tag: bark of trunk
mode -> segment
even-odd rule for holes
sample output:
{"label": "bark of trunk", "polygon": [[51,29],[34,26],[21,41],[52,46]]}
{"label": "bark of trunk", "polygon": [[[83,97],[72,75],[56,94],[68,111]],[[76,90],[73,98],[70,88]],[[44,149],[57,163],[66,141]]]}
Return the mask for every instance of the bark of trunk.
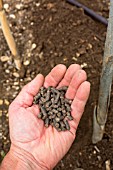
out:
{"label": "bark of trunk", "polygon": [[109,18],[107,32],[105,47],[103,61],[103,65],[102,72],[100,80],[99,96],[98,100],[98,104],[96,108],[94,110],[93,130],[92,142],[95,143],[96,143],[102,139],[104,131],[106,120],[107,122],[107,117],[110,100],[111,87],[112,83],[113,73],[113,0],[111,0],[110,3],[110,7]]}

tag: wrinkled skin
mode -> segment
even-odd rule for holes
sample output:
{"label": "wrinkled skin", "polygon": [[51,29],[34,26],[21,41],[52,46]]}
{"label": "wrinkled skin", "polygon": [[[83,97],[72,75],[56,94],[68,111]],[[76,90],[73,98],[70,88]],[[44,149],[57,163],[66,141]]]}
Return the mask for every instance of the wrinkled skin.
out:
{"label": "wrinkled skin", "polygon": [[[80,66],[76,64],[71,65],[67,70],[64,65],[60,64],[55,67],[52,70],[45,78],[40,73],[37,77],[24,87],[20,93],[12,103],[9,109],[9,119],[10,131],[10,135],[12,146],[18,147],[22,149],[34,157],[34,158],[42,167],[46,167],[48,169],[52,169],[58,162],[67,152],[75,139],[77,127],[84,110],[85,105],[89,95],[90,89],[90,83],[86,81],[87,77],[86,73],[82,70]],[[49,128],[45,128],[43,121],[37,118],[37,116],[39,113],[39,109],[37,105],[32,105],[33,98],[38,92],[41,86],[45,85],[45,87],[52,86],[57,87],[68,86],[68,91],[67,89],[66,97],[73,100],[71,107],[72,109],[72,115],[74,118],[74,120],[69,122],[70,126],[70,131],[59,132],[53,127],[49,126]]]}

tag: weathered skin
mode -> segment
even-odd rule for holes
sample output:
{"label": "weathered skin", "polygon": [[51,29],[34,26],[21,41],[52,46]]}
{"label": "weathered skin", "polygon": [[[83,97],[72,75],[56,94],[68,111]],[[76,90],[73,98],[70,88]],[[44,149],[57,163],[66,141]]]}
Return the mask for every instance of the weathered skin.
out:
{"label": "weathered skin", "polygon": [[[9,153],[4,160],[1,167],[1,170],[4,169],[4,165],[7,167],[8,165],[8,161],[12,162],[12,169],[26,170],[35,169],[52,169],[58,162],[67,152],[71,146],[75,138],[75,133],[81,117],[83,113],[85,105],[89,95],[90,87],[90,83],[86,81],[87,77],[85,71],[82,70],[79,65],[73,64],[67,70],[65,66],[60,64],[53,68],[53,69],[45,78],[40,74],[31,82],[25,86],[17,97],[10,106],[9,111],[10,136],[11,140],[11,148]],[[72,108],[72,115],[74,119],[70,123],[70,131],[62,132],[58,132],[55,128],[51,127],[48,128],[44,127],[43,121],[37,118],[37,116],[39,113],[39,109],[37,105],[31,106],[33,101],[34,96],[38,93],[39,89],[43,85],[46,87],[52,86],[56,87],[69,86],[68,91],[67,89],[66,98],[73,99]],[[19,168],[15,165],[14,156],[19,165],[18,166]],[[11,161],[10,159],[14,159]],[[10,168],[6,169],[10,170]]]}

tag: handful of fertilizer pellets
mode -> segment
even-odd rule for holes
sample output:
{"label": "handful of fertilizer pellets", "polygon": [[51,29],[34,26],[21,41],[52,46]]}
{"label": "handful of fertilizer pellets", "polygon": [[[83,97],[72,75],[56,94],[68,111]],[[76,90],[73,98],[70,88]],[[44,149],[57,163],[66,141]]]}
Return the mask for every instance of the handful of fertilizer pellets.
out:
{"label": "handful of fertilizer pellets", "polygon": [[38,104],[40,109],[40,113],[38,114],[38,118],[43,120],[44,122],[45,127],[49,127],[49,125],[50,125],[54,127],[59,131],[63,131],[70,130],[70,126],[68,122],[69,121],[73,120],[73,117],[71,115],[71,106],[72,100],[65,98],[65,94],[67,90],[68,87],[65,86],[58,89],[54,88],[55,87],[51,87],[45,88],[46,87],[41,87],[38,93],[34,98],[33,104]]}

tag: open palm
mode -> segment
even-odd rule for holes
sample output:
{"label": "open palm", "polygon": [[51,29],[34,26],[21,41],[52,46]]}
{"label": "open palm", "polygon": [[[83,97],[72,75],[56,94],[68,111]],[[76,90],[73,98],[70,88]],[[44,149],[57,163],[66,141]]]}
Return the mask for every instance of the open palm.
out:
{"label": "open palm", "polygon": [[[43,167],[48,169],[52,169],[58,162],[67,152],[71,146],[75,138],[76,134],[76,130],[83,112],[87,100],[89,95],[90,88],[90,84],[86,80],[87,77],[85,71],[82,70],[79,65],[75,64],[71,65],[67,70],[64,65],[60,64],[55,67],[52,70],[44,79],[43,75],[39,74],[35,79],[25,86],[10,106],[9,111],[10,136],[12,145],[13,145],[22,149],[33,156],[38,163]],[[50,126],[48,128],[44,127],[44,122],[36,117],[39,113],[39,107],[36,105],[32,105],[33,99],[38,92],[41,86],[49,87],[50,86],[56,87],[68,86],[68,89],[66,93],[66,98],[73,99],[72,106],[71,104],[72,111],[72,115],[74,120],[69,122],[70,126],[70,131],[58,132],[54,127]]]}

